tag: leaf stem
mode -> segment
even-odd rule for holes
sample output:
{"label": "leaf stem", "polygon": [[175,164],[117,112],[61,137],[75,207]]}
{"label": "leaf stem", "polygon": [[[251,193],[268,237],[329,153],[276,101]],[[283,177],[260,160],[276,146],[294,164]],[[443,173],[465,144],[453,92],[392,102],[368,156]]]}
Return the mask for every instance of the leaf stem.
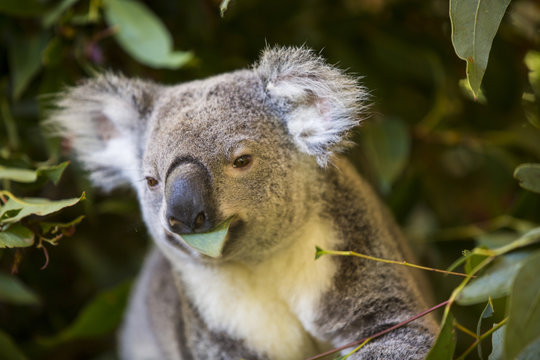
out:
{"label": "leaf stem", "polygon": [[478,344],[506,323],[508,319],[508,317],[504,319],[495,326],[490,329],[476,339],[463,354],[462,354],[455,360],[463,360]]}
{"label": "leaf stem", "polygon": [[[358,349],[365,345],[368,342],[374,339],[392,331],[403,326],[436,310],[448,304],[449,300],[443,302],[430,308],[429,309],[417,314],[410,318],[393,326],[379,332],[375,334],[357,341],[355,341],[337,348],[328,351],[306,359],[307,360],[314,360],[322,358],[326,356],[334,353],[354,346],[360,345],[362,346],[358,346]],[[353,352],[357,350],[356,348]],[[346,355],[349,356],[350,354]]]}
{"label": "leaf stem", "polygon": [[380,258],[367,255],[351,251],[346,251],[324,250],[317,248],[317,255],[321,256],[326,254],[329,255],[350,256],[354,256],[375,261],[391,264],[402,265],[414,268],[430,271],[453,275],[467,277],[467,274],[449,271],[427,267],[410,263],[405,261],[399,261]]}
{"label": "leaf stem", "polygon": [[480,337],[476,335],[476,334],[464,326],[457,322],[458,321],[454,319],[454,326],[459,330],[468,335],[472,337],[476,340]]}

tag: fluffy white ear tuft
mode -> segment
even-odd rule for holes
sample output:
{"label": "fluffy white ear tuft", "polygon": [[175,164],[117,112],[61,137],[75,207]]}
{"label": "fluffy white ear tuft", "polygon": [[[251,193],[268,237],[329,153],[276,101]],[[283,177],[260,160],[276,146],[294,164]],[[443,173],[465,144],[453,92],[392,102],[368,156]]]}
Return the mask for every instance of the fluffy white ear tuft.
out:
{"label": "fluffy white ear tuft", "polygon": [[154,99],[160,88],[152,83],[128,79],[121,76],[108,73],[86,81],[59,94],[56,104],[57,108],[51,112],[46,123],[59,135],[68,141],[69,146],[74,149],[77,156],[88,171],[94,183],[106,191],[138,180],[145,140],[144,136],[147,125],[147,120],[152,110]]}
{"label": "fluffy white ear tuft", "polygon": [[311,50],[302,47],[298,48],[277,47],[264,50],[261,58],[254,69],[259,75],[265,85],[267,94],[272,104],[285,123],[289,132],[300,150],[317,158],[318,163],[322,166],[326,166],[333,152],[342,150],[350,144],[347,140],[349,131],[360,123],[361,115],[365,109],[366,91],[354,78],[345,74],[338,69],[328,64]]}

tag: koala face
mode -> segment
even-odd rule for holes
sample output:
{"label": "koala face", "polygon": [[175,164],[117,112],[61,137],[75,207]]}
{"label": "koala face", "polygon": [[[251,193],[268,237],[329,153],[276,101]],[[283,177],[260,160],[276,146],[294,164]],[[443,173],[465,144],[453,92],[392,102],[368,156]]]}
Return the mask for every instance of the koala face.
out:
{"label": "koala face", "polygon": [[155,112],[152,116],[141,168],[146,183],[138,189],[146,221],[151,224],[152,232],[172,251],[181,251],[204,260],[209,260],[184,244],[177,235],[209,231],[228,219],[233,218],[220,261],[230,259],[257,259],[284,245],[282,239],[290,239],[312,209],[305,206],[305,197],[310,195],[309,182],[305,181],[306,171],[317,172],[318,166],[315,159],[298,151],[278,117],[266,105],[263,83],[251,72],[243,71],[200,82],[164,89]]}
{"label": "koala face", "polygon": [[[233,260],[256,261],[287,245],[297,237],[307,217],[315,211],[320,189],[318,179],[333,153],[347,147],[347,132],[358,123],[365,92],[354,80],[326,63],[311,51],[301,48],[267,49],[253,68],[170,87],[108,74],[89,80],[65,93],[58,103],[59,108],[51,117],[51,122],[61,130],[61,134],[71,139],[75,150],[97,185],[107,190],[123,185],[133,186],[138,194],[144,218],[154,239],[166,255],[184,259],[189,257],[202,261],[224,261]],[[183,240],[182,235],[210,232],[231,220],[221,255],[214,260],[189,247]]]}

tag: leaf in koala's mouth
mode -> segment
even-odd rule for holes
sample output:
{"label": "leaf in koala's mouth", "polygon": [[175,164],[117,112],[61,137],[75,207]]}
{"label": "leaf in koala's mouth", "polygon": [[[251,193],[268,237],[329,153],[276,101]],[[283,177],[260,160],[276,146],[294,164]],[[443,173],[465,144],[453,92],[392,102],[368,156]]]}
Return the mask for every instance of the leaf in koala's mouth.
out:
{"label": "leaf in koala's mouth", "polygon": [[182,234],[180,236],[186,244],[203,254],[214,258],[221,257],[226,240],[228,231],[233,218],[232,216],[208,232],[202,233]]}

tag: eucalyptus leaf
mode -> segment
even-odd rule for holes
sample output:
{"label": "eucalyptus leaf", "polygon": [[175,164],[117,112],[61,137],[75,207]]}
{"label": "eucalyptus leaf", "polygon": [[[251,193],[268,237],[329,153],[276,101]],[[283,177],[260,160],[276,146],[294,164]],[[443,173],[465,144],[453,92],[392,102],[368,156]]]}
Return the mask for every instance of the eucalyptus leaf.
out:
{"label": "eucalyptus leaf", "polygon": [[84,215],[82,215],[69,222],[65,223],[61,223],[55,222],[56,223],[46,222],[40,222],[39,224],[41,228],[43,234],[50,234],[54,235],[61,231],[63,232],[64,229],[68,229],[73,227],[78,224],[84,219]]}
{"label": "eucalyptus leaf", "polygon": [[509,318],[505,335],[504,347],[506,358],[512,359],[519,355],[527,346],[540,338],[540,253],[537,253],[528,258],[515,278],[512,288],[512,292],[509,301],[509,308],[508,312]]}
{"label": "eucalyptus leaf", "polygon": [[227,10],[231,0],[222,0],[220,4],[220,13],[221,17],[224,17],[224,15]]}
{"label": "eucalyptus leaf", "polygon": [[143,4],[134,0],[107,0],[104,2],[105,8],[105,17],[108,24],[117,28],[115,38],[125,51],[138,61],[146,65],[156,68],[166,68],[175,69],[184,65],[193,59],[192,52],[187,52],[173,51],[173,43],[172,38],[165,26],[157,16]]}
{"label": "eucalyptus leaf", "polygon": [[441,325],[441,329],[435,342],[432,348],[428,354],[425,360],[451,360],[453,356],[455,350],[456,344],[456,336],[453,324],[454,322],[453,314],[449,313],[443,318],[443,322]]}
{"label": "eucalyptus leaf", "polygon": [[519,185],[525,189],[538,193],[540,193],[540,164],[536,163],[530,164],[523,164],[517,167],[514,172],[514,177],[519,180]]}
{"label": "eucalyptus leaf", "polygon": [[[492,306],[490,301],[489,300],[481,314],[477,323],[477,329],[476,333],[479,338],[482,334],[484,330],[482,329],[486,327],[486,320],[491,320],[491,325],[492,327],[493,319],[493,314],[494,310]],[[482,343],[481,343],[477,345],[477,349],[478,355],[480,359],[484,359],[482,348]]]}
{"label": "eucalyptus leaf", "polygon": [[11,248],[28,247],[34,244],[34,233],[30,230],[24,226],[20,224],[14,224],[4,231],[0,231],[0,248]]}
{"label": "eucalyptus leaf", "polygon": [[27,359],[23,352],[20,350],[13,340],[8,334],[1,330],[0,331],[0,353],[3,359],[16,360],[25,360]]}
{"label": "eucalyptus leaf", "polygon": [[394,180],[401,174],[409,158],[410,148],[410,136],[404,123],[398,119],[388,118],[383,121],[370,124],[362,129],[362,145],[369,160],[370,165],[378,181],[380,189],[383,193],[388,193]]}
{"label": "eucalyptus leaf", "polygon": [[457,55],[467,62],[467,79],[476,98],[479,94],[481,82],[487,67],[489,55],[493,40],[506,10],[511,0],[450,0],[450,18],[452,26],[452,42]]}
{"label": "eucalyptus leaf", "polygon": [[[13,223],[18,221],[27,216],[32,215],[44,216],[58,211],[66,207],[72,206],[80,201],[85,199],[85,194],[83,193],[80,198],[75,198],[53,201],[42,198],[18,198],[11,194],[8,195],[8,200],[4,205],[0,207],[0,217],[3,223]],[[13,210],[17,210],[21,209],[16,215],[6,218],[3,215]]]}
{"label": "eucalyptus leaf", "polygon": [[227,234],[233,217],[231,217],[209,232],[201,233],[184,234],[180,236],[188,245],[201,253],[214,258],[220,257],[227,238]]}
{"label": "eucalyptus leaf", "polygon": [[50,166],[44,166],[40,167],[36,170],[6,167],[0,165],[0,179],[5,179],[18,182],[27,183],[31,183],[37,181],[39,177],[46,178],[50,180],[55,184],[57,184],[64,170],[69,164],[69,162],[64,162],[58,165]]}
{"label": "eucalyptus leaf", "polygon": [[512,281],[524,263],[532,254],[527,251],[520,251],[497,257],[491,264],[484,274],[477,278],[473,279],[461,292],[457,297],[456,302],[461,305],[471,305],[487,301],[490,298],[498,298],[509,294],[512,286]]}
{"label": "eucalyptus leaf", "polygon": [[12,41],[9,47],[8,52],[13,85],[13,98],[18,99],[21,95],[31,80],[37,73],[42,65],[42,54],[47,45],[49,37],[48,32],[43,32],[38,35]]}
{"label": "eucalyptus leaf", "polygon": [[0,273],[0,302],[5,303],[9,303],[19,305],[35,305],[40,303],[39,298],[25,285],[16,277]]}
{"label": "eucalyptus leaf", "polygon": [[79,314],[73,323],[60,333],[51,337],[39,339],[40,344],[46,346],[53,346],[70,341],[80,339],[84,339],[106,335],[114,331],[122,321],[123,314],[128,298],[131,282],[124,282],[111,289],[105,291],[99,294],[86,305]]}
{"label": "eucalyptus leaf", "polygon": [[529,51],[525,56],[524,61],[526,65],[529,70],[529,74],[528,78],[531,85],[537,98],[540,98],[540,52],[536,51]]}
{"label": "eucalyptus leaf", "polygon": [[27,183],[31,183],[37,180],[37,176],[36,171],[27,169],[14,168],[10,168],[6,167],[0,165],[0,179],[5,179],[13,181]]}
{"label": "eucalyptus leaf", "polygon": [[[503,360],[504,354],[504,341],[506,330],[507,325],[503,325],[492,333],[492,351],[487,360]],[[497,323],[492,326],[497,326]]]}

